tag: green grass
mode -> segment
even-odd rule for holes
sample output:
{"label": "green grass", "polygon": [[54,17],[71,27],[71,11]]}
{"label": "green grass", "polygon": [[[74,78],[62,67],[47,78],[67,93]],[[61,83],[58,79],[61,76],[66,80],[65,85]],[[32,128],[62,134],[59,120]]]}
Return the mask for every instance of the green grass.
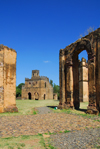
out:
{"label": "green grass", "polygon": [[23,149],[21,148],[26,149],[26,148],[29,149],[34,149],[32,148],[37,147],[38,149],[38,147],[42,149],[45,149],[44,144],[43,136],[39,135],[33,135],[35,136],[29,135],[31,136],[26,135],[26,137],[24,134],[23,136],[15,137],[4,138],[0,138],[0,149],[8,149],[6,148],[11,149]]}
{"label": "green grass", "polygon": [[64,133],[67,133],[71,131],[65,130]]}
{"label": "green grass", "polygon": [[16,105],[18,109],[18,113],[0,113],[0,116],[10,116],[14,115],[12,116],[17,115],[27,115],[38,114],[32,110],[36,107],[51,106],[58,106],[59,105],[59,101],[53,100],[16,100]]}

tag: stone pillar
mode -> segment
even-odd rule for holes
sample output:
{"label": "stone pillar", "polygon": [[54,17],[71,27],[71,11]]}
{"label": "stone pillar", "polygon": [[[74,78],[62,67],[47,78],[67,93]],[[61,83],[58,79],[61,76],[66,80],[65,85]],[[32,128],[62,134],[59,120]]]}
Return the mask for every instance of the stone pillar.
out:
{"label": "stone pillar", "polygon": [[59,77],[60,91],[60,100],[58,108],[62,109],[64,107],[65,101],[65,58],[63,49],[60,50],[59,63]]}
{"label": "stone pillar", "polygon": [[67,108],[65,109],[69,108],[73,108],[73,70],[72,65],[73,67],[72,61],[71,59],[70,63],[68,60],[66,63],[66,100],[64,108]]}
{"label": "stone pillar", "polygon": [[97,108],[99,111],[100,113],[100,37],[99,37],[96,43],[97,43],[96,46],[96,84],[97,84],[96,88],[96,92],[97,104]]}
{"label": "stone pillar", "polygon": [[0,47],[0,113],[4,112],[4,70],[3,72],[4,64],[4,51],[2,47]]}
{"label": "stone pillar", "polygon": [[14,50],[2,45],[0,48],[0,59],[1,63],[0,70],[0,99],[1,97],[0,104],[0,112],[18,112],[18,108],[16,106],[16,55],[17,55],[15,50]]}
{"label": "stone pillar", "polygon": [[82,60],[79,65],[79,101],[82,102],[88,102],[88,64],[86,63],[86,59],[82,58]]}
{"label": "stone pillar", "polygon": [[98,111],[96,105],[96,85],[95,70],[95,62],[96,58],[95,55],[89,55],[88,53],[88,74],[89,88],[89,104],[87,108],[87,113],[94,114],[98,114]]}
{"label": "stone pillar", "polygon": [[80,104],[79,99],[79,73],[78,69],[79,67],[78,54],[77,53],[73,55],[73,83],[74,81],[73,86],[73,95],[74,105],[75,109],[79,109]]}

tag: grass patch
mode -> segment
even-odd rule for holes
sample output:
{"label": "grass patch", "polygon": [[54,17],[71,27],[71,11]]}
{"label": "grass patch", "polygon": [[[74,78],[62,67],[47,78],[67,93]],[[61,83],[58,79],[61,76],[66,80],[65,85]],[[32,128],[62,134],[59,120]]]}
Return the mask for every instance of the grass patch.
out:
{"label": "grass patch", "polygon": [[64,133],[67,133],[71,131],[65,130]]}
{"label": "grass patch", "polygon": [[53,100],[16,100],[16,105],[18,109],[18,113],[14,112],[16,113],[9,113],[11,112],[7,113],[0,113],[0,116],[7,116],[22,115],[31,115],[36,113],[34,111],[32,114],[32,110],[36,107],[51,106],[58,106],[59,105],[59,101]]}
{"label": "grass patch", "polygon": [[44,136],[42,134],[38,133],[38,136]]}
{"label": "grass patch", "polygon": [[4,149],[2,148],[7,149],[16,149],[14,148],[19,149],[23,149],[21,148],[26,149],[26,148],[29,149],[38,148],[45,149],[44,144],[43,136],[39,135],[35,135],[33,136],[29,135],[31,136],[25,135],[17,137],[2,138],[0,138],[0,149]]}
{"label": "grass patch", "polygon": [[56,149],[56,148],[49,144],[48,147],[51,149]]}

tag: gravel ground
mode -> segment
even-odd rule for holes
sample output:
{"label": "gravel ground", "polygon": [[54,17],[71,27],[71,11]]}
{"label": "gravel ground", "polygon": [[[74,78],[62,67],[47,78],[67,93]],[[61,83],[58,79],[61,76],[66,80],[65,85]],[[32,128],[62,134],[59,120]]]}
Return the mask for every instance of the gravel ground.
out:
{"label": "gravel ground", "polygon": [[[78,130],[79,131],[75,130],[67,133],[60,133],[59,135],[59,133],[55,135],[51,135],[51,137],[50,137],[52,141],[51,142],[52,145],[58,149],[93,149],[100,148],[100,128],[88,128],[90,129]],[[41,107],[37,108],[37,109],[40,115],[41,114],[52,113],[53,111],[47,107]],[[89,119],[98,120],[100,121],[100,117],[96,116],[97,117],[87,118],[89,121]],[[71,115],[75,115],[77,114],[73,114]],[[79,117],[81,117],[80,115]]]}
{"label": "gravel ground", "polygon": [[[53,113],[53,111],[47,107],[38,107],[40,108],[36,108],[39,112],[39,114],[34,115],[30,115],[10,116],[4,116],[0,117],[0,137],[7,137],[25,135],[38,135],[36,134],[41,133],[43,134],[51,132],[52,133],[56,133],[56,135],[50,135],[52,142],[57,149],[94,149],[92,148],[94,145],[98,145],[99,147],[97,148],[100,148],[100,121],[99,122],[100,117],[92,118],[83,117],[79,115],[70,114],[60,113]],[[64,131],[67,130],[71,132],[65,133],[59,133]]]}
{"label": "gravel ground", "polygon": [[54,146],[58,149],[85,149],[100,148],[100,128],[91,129],[91,128],[89,129],[76,131],[65,133],[58,134],[54,135],[51,135],[50,137],[52,140],[52,142],[51,142],[53,145]]}
{"label": "gravel ground", "polygon": [[50,108],[46,107],[36,107],[38,108],[34,108],[38,110],[38,114],[45,114],[50,113],[54,113]]}

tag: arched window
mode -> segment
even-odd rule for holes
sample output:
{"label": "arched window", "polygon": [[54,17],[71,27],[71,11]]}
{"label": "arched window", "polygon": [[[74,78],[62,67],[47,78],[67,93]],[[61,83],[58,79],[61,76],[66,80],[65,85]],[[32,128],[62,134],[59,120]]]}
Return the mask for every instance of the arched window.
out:
{"label": "arched window", "polygon": [[46,81],[45,83],[45,89],[46,87]]}

